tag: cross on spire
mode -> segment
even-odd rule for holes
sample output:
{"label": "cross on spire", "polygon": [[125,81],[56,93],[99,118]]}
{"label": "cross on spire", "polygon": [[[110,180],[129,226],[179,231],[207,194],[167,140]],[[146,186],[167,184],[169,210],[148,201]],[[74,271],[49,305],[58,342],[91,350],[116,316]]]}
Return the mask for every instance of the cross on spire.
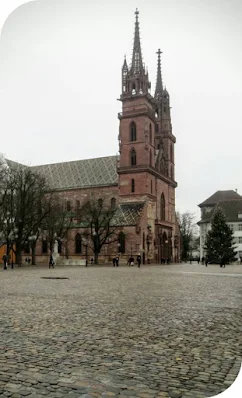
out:
{"label": "cross on spire", "polygon": [[158,51],[155,53],[158,54],[157,74],[156,86],[155,93],[155,98],[157,98],[161,96],[163,91],[162,75],[161,72],[161,56],[162,52],[159,48]]}

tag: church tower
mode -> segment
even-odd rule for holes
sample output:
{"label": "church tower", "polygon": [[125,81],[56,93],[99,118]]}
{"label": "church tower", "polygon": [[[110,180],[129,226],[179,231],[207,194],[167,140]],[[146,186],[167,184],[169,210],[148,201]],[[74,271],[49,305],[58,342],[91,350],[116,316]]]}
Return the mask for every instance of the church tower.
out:
{"label": "church tower", "polygon": [[120,158],[118,170],[119,178],[119,191],[120,199],[135,200],[142,199],[144,195],[155,196],[155,177],[152,172],[155,167],[155,113],[153,108],[152,99],[150,92],[150,84],[148,74],[143,63],[140,39],[138,15],[139,13],[136,9],[135,16],[135,28],[132,62],[129,68],[125,58],[122,70],[122,92],[120,98],[122,105],[122,111],[119,115],[120,125],[119,141],[120,149]]}
{"label": "church tower", "polygon": [[177,233],[175,211],[175,189],[177,185],[174,179],[174,145],[176,140],[172,133],[169,92],[163,87],[161,68],[161,51],[158,50],[158,61],[156,86],[154,97],[150,92],[151,86],[147,70],[144,65],[141,48],[138,14],[136,9],[135,16],[135,28],[132,59],[131,65],[129,67],[125,57],[122,69],[122,86],[120,98],[122,105],[122,111],[118,116],[120,121],[119,136],[119,161],[117,170],[119,178],[119,198],[121,203],[134,203],[140,202],[145,203],[143,214],[142,224],[137,229],[139,236],[135,236],[136,246],[138,239],[143,256],[143,261],[149,260],[159,262],[161,258],[176,260],[175,237]]}

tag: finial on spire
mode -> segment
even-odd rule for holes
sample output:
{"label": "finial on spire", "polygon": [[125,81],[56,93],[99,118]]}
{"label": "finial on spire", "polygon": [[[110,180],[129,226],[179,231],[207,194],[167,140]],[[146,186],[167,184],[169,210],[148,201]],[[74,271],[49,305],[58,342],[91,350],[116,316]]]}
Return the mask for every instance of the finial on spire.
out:
{"label": "finial on spire", "polygon": [[157,74],[156,86],[155,93],[155,98],[159,98],[162,94],[163,90],[162,76],[161,71],[161,56],[162,52],[159,48],[158,51],[155,53],[158,54]]}
{"label": "finial on spire", "polygon": [[139,12],[137,8],[136,7],[135,16],[136,20],[135,21],[135,31],[134,38],[133,53],[132,60],[131,71],[135,74],[140,74],[144,72],[144,70],[142,60],[142,56],[140,40],[139,29],[139,23],[138,18]]}

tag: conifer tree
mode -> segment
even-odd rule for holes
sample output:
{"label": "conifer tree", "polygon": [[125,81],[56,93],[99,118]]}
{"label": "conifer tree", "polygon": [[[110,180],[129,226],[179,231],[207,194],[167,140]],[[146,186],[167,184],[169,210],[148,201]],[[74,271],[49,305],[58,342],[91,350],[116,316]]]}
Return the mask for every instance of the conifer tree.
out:
{"label": "conifer tree", "polygon": [[216,209],[212,219],[211,230],[209,230],[206,236],[205,247],[207,254],[207,256],[211,262],[216,261],[221,261],[222,259],[227,262],[236,260],[236,252],[234,249],[233,236],[233,232],[229,226],[226,222],[226,216],[222,208],[218,206]]}

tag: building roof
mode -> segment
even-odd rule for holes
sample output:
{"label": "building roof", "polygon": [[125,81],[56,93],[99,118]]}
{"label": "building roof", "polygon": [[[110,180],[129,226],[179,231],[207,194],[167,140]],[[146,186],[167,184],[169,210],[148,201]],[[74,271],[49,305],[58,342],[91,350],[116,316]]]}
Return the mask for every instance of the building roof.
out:
{"label": "building roof", "polygon": [[198,205],[200,207],[207,206],[211,206],[216,204],[221,201],[227,201],[235,199],[242,199],[242,195],[241,197],[236,191],[230,190],[220,190],[216,192],[208,198],[205,201]]}
{"label": "building roof", "polygon": [[229,222],[241,222],[242,224],[242,219],[238,218],[238,214],[242,214],[242,197],[239,198],[241,199],[234,199],[225,201],[221,201],[216,204],[210,212],[204,214],[202,218],[198,223],[198,225],[205,223],[210,223],[212,219],[213,215],[216,210],[217,206],[219,206],[224,210],[226,217],[226,221]]}
{"label": "building roof", "polygon": [[138,224],[139,220],[145,204],[145,202],[131,202],[129,203],[123,203],[119,205],[112,221],[112,225],[117,226],[134,226]]}
{"label": "building roof", "polygon": [[[31,169],[36,172],[45,177],[48,184],[54,190],[60,190],[100,186],[110,186],[118,184],[117,165],[117,156],[109,156],[105,157],[65,162],[35,166],[32,166]],[[8,166],[14,169],[19,166],[27,167],[16,162],[6,159]]]}

